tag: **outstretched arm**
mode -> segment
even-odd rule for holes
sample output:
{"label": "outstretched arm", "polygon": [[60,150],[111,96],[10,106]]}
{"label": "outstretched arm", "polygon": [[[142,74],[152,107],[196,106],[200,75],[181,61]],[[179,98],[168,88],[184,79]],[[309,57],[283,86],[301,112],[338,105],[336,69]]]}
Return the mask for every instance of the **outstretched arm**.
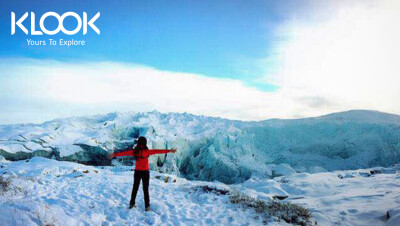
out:
{"label": "outstretched arm", "polygon": [[150,149],[152,150],[147,150],[149,151],[149,155],[159,154],[166,153],[175,153],[176,151],[176,149],[169,149],[171,150],[166,149],[162,150],[164,149],[159,150],[161,149]]}
{"label": "outstretched arm", "polygon": [[110,154],[111,157],[115,157],[126,156],[134,156],[133,150],[129,150],[127,151],[126,151],[115,153]]}

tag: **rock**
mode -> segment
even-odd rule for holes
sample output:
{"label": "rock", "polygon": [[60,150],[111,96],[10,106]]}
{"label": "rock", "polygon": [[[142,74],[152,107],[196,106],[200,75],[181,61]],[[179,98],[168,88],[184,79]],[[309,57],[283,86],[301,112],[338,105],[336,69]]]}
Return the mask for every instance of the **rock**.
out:
{"label": "rock", "polygon": [[289,197],[290,196],[273,196],[274,199],[283,200]]}
{"label": "rock", "polygon": [[164,182],[167,183],[168,183],[169,179],[169,176],[165,176],[164,178]]}
{"label": "rock", "polygon": [[372,169],[374,170],[370,170],[370,174],[372,175],[377,174],[381,174],[382,172],[382,170],[378,169]]}

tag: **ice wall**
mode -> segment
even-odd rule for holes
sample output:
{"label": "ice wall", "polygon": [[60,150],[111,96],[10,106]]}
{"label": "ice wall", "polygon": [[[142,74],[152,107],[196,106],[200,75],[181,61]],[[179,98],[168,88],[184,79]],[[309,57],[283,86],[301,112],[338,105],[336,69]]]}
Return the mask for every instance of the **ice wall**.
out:
{"label": "ice wall", "polygon": [[254,174],[260,174],[266,176],[276,176],[286,172],[292,172],[290,167],[298,171],[315,172],[348,169],[366,168],[376,166],[386,166],[400,162],[400,116],[372,111],[349,111],[320,117],[291,120],[282,120],[276,119],[257,122],[245,122],[185,114],[151,112],[147,113],[115,113],[86,117],[59,119],[40,124],[5,125],[0,127],[0,154],[10,161],[40,156],[97,165],[107,165],[111,163],[106,157],[108,153],[133,145],[136,137],[142,135],[147,137],[151,148],[178,148],[178,154],[161,155],[150,157],[151,169],[179,174],[190,179],[207,180],[217,180],[228,183],[242,182]]}

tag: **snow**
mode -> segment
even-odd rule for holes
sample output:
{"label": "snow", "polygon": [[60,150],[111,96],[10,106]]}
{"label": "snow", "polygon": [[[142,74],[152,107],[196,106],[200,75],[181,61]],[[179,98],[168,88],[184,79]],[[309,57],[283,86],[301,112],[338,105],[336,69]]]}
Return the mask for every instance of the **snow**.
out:
{"label": "snow", "polygon": [[3,163],[7,163],[12,162],[7,160],[2,156],[0,155],[0,164]]}
{"label": "snow", "polygon": [[236,189],[242,191],[246,191],[245,193],[249,195],[254,198],[264,199],[268,200],[272,200],[273,198],[278,196],[281,197],[287,197],[290,195],[285,191],[283,190],[281,186],[277,181],[268,179],[260,179],[256,177],[253,177],[246,181],[242,184],[235,185]]}
{"label": "snow", "polygon": [[[386,221],[386,212],[391,209],[400,209],[400,175],[398,169],[396,173],[380,174],[369,176],[368,170],[360,170],[344,172],[323,173],[311,174],[306,173],[284,178],[284,183],[280,186],[292,196],[287,199],[294,203],[307,205],[312,212],[317,222],[322,225],[328,225],[332,224],[339,225],[383,225]],[[354,176],[341,179],[338,174],[351,174]]]}
{"label": "snow", "polygon": [[[105,167],[104,169],[67,162],[63,162],[36,157],[27,162],[19,161],[7,164],[1,169],[0,173],[8,172],[4,175],[15,175],[14,182],[22,191],[12,195],[0,196],[0,220],[3,225],[41,225],[45,224],[66,225],[116,225],[137,224],[190,225],[197,224],[240,225],[248,222],[253,225],[262,224],[262,218],[255,216],[253,211],[247,211],[239,209],[228,201],[228,195],[220,196],[210,193],[197,192],[193,189],[198,186],[205,185],[227,188],[227,185],[209,182],[194,182],[168,175],[172,178],[169,184],[154,177],[163,175],[151,171],[150,191],[152,212],[145,212],[142,193],[140,188],[137,200],[137,208],[129,210],[128,206],[133,180],[133,173],[129,167]],[[174,178],[177,182],[172,182]]]}
{"label": "snow", "polygon": [[297,172],[293,169],[291,167],[289,164],[279,164],[281,165],[274,166],[272,167],[272,171],[275,177],[276,176],[286,176],[290,175],[294,173],[296,173]]}
{"label": "snow", "polygon": [[386,225],[387,226],[396,226],[400,225],[400,209],[397,210],[389,211],[387,212],[389,212],[389,216],[390,216],[389,220]]}
{"label": "snow", "polygon": [[[243,208],[229,202],[229,196],[199,190],[199,186],[207,186],[229,191],[238,190],[248,195],[265,200],[269,200],[276,196],[287,197],[282,201],[296,203],[309,209],[319,225],[398,225],[400,217],[400,176],[399,165],[391,167],[316,173],[296,173],[271,179],[264,178],[254,175],[243,183],[228,185],[217,182],[191,181],[175,176],[152,171],[150,185],[151,211],[145,213],[142,192],[138,193],[136,209],[127,209],[132,186],[133,174],[130,167],[123,166],[107,167],[96,167],[38,157],[34,157],[28,161],[1,162],[0,175],[12,179],[12,189],[0,194],[0,222],[4,225],[42,225],[46,224],[63,225],[150,225],[258,225],[269,222],[273,225],[288,225],[284,222],[271,222],[253,210]],[[386,219],[388,211],[390,218]]]}
{"label": "snow", "polygon": [[[275,119],[257,122],[246,122],[209,117],[175,113],[163,114],[155,111],[146,113],[112,113],[104,115],[58,119],[40,124],[0,125],[0,153],[9,159],[17,160],[32,157],[20,155],[22,152],[43,155],[57,159],[92,163],[100,165],[110,164],[104,160],[107,153],[134,144],[134,138],[142,135],[148,138],[150,148],[178,148],[178,154],[150,158],[150,168],[190,179],[211,181],[216,180],[226,183],[242,183],[253,175],[264,175],[269,177],[281,175],[288,175],[295,172],[308,172],[313,173],[340,170],[347,170],[382,166],[386,167],[400,162],[400,116],[372,111],[363,111],[359,110],[337,113],[319,117],[290,120]],[[162,162],[162,167],[157,167],[157,162]]]}

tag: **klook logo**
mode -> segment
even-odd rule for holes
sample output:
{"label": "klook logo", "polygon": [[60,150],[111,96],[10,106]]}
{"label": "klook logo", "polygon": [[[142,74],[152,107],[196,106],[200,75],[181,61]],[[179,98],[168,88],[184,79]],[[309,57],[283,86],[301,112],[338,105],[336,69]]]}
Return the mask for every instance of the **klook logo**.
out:
{"label": "klook logo", "polygon": [[[39,26],[40,24],[40,30],[36,30],[35,25],[35,13],[31,12],[31,26],[30,35],[43,35],[43,33],[49,35],[53,35],[58,34],[61,30],[65,34],[69,35],[73,35],[79,32],[83,26],[83,36],[87,33],[88,24],[97,34],[100,34],[100,30],[93,24],[100,16],[100,11],[93,17],[88,21],[86,12],[83,12],[83,20],[76,12],[67,12],[60,16],[60,15],[54,12],[48,12],[42,15],[40,19]],[[15,13],[11,11],[11,35],[14,35],[16,26],[18,26],[25,34],[29,33],[27,28],[22,24],[28,16],[28,11],[20,18],[16,22]],[[63,23],[64,19],[69,16],[74,17],[77,22],[77,27],[73,30],[68,30],[64,28]],[[54,30],[49,30],[45,27],[44,22],[47,18],[52,16],[58,20],[58,27]]]}

